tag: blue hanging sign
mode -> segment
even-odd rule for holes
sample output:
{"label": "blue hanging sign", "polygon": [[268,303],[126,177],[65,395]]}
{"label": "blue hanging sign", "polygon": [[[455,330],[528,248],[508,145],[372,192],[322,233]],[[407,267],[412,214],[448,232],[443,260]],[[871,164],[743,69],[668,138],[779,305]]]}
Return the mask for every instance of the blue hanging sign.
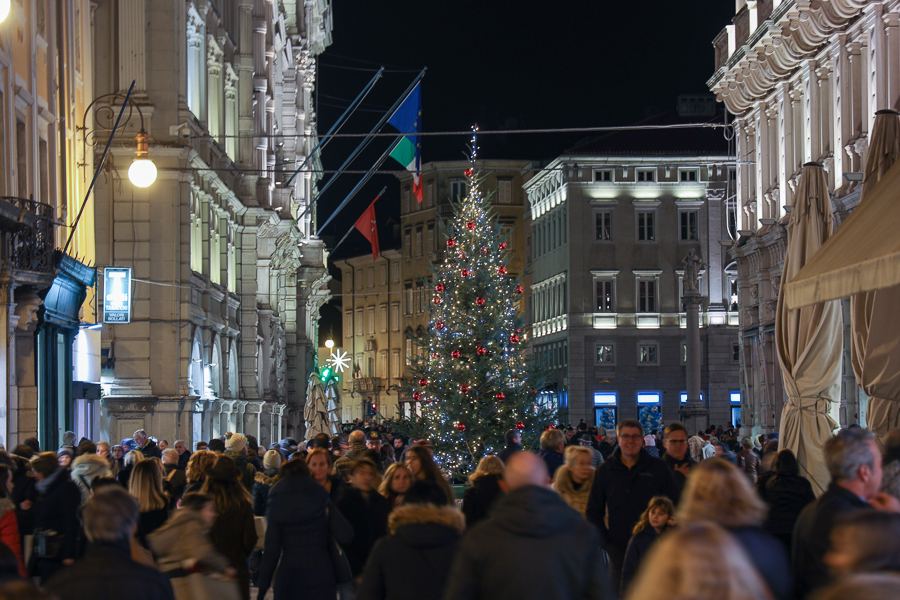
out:
{"label": "blue hanging sign", "polygon": [[103,323],[130,323],[132,299],[132,268],[106,267],[104,274]]}

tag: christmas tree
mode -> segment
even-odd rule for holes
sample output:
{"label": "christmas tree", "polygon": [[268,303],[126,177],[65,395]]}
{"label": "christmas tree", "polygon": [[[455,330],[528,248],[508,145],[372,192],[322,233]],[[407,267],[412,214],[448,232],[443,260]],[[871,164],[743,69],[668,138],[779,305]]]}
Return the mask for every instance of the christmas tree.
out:
{"label": "christmas tree", "polygon": [[504,433],[511,428],[521,429],[526,447],[537,439],[543,430],[555,422],[558,413],[554,407],[539,404],[539,393],[546,375],[525,352],[527,347],[526,320],[517,307],[524,291],[521,280],[512,279],[507,272],[508,244],[490,207],[490,198],[482,194],[476,169],[476,139],[474,135],[470,146],[470,166],[465,172],[468,184],[467,197],[453,204],[454,216],[450,221],[440,223],[446,235],[447,260],[431,267],[430,327],[417,342],[421,353],[413,358],[409,369],[411,377],[406,390],[413,400],[421,403],[421,414],[397,419],[395,430],[416,439],[426,438],[432,441],[436,460],[453,478],[463,478],[472,472],[482,456],[498,452],[505,444]]}

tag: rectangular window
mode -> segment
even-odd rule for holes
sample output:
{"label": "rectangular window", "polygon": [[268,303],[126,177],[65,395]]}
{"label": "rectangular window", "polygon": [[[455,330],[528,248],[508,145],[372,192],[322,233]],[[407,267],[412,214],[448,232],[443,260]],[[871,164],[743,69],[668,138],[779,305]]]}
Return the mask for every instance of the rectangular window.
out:
{"label": "rectangular window", "polygon": [[637,214],[637,226],[638,228],[637,237],[639,241],[655,241],[655,211],[639,211]]}
{"label": "rectangular window", "polygon": [[658,365],[658,348],[657,344],[639,344],[638,361],[640,365]]}
{"label": "rectangular window", "polygon": [[369,288],[373,288],[375,284],[374,267],[370,267],[367,274],[368,276],[368,286]]}
{"label": "rectangular window", "polygon": [[[50,159],[47,140],[39,139],[39,159],[40,163],[39,167],[40,181],[40,201],[45,204],[50,204],[50,181],[49,168],[52,163]],[[41,11],[44,9],[38,9]]]}
{"label": "rectangular window", "polygon": [[391,306],[391,313],[390,317],[391,323],[391,331],[400,331],[400,307],[399,303],[393,303]]}
{"label": "rectangular window", "polygon": [[427,231],[426,246],[426,251],[430,253],[435,251],[435,236],[433,227],[428,227]]}
{"label": "rectangular window", "polygon": [[408,231],[404,233],[403,247],[404,253],[404,258],[411,258],[412,250],[412,239],[411,232]]}
{"label": "rectangular window", "polygon": [[612,228],[612,211],[601,211],[596,213],[595,212],[596,232],[596,239],[603,241],[610,241],[613,239]]}
{"label": "rectangular window", "polygon": [[411,366],[414,354],[414,344],[412,339],[408,338],[405,341],[406,365]]}
{"label": "rectangular window", "polygon": [[637,394],[637,400],[638,404],[660,404],[660,393],[653,393],[641,392]]}
{"label": "rectangular window", "polygon": [[652,313],[657,312],[657,282],[654,278],[653,280],[638,280],[638,302],[639,312],[644,313]]}
{"label": "rectangular window", "polygon": [[512,180],[508,179],[500,179],[498,182],[498,203],[503,204],[512,204]]}
{"label": "rectangular window", "polygon": [[450,181],[450,198],[454,201],[459,201],[463,199],[467,196],[467,184],[466,180],[457,179]]}
{"label": "rectangular window", "polygon": [[698,171],[694,169],[689,170],[679,170],[679,178],[681,182],[694,182],[698,181]]}
{"label": "rectangular window", "polygon": [[408,214],[410,211],[410,187],[404,187],[402,194],[402,214]]}
{"label": "rectangular window", "polygon": [[404,315],[413,315],[413,293],[412,284],[407,283],[404,290]]}
{"label": "rectangular window", "polygon": [[387,378],[389,377],[388,366],[388,356],[387,351],[381,351],[379,354],[378,377]]}
{"label": "rectangular window", "polygon": [[421,229],[417,229],[416,232],[415,245],[416,243],[416,256],[420,258],[423,254],[423,235]]}
{"label": "rectangular window", "polygon": [[614,365],[615,361],[614,346],[611,344],[598,344],[596,347],[596,363],[606,365]]}
{"label": "rectangular window", "polygon": [[391,377],[400,379],[400,350],[392,350],[391,359]]}
{"label": "rectangular window", "polygon": [[359,290],[363,289],[363,281],[362,270],[358,268],[355,272],[356,285],[356,289]]}
{"label": "rectangular window", "polygon": [[391,279],[392,283],[399,283],[400,279],[400,262],[394,262],[391,266]]}
{"label": "rectangular window", "polygon": [[349,312],[345,312],[344,319],[344,337],[349,338],[353,337],[353,317],[352,313],[348,311]]}
{"label": "rectangular window", "polygon": [[381,305],[379,308],[380,325],[379,330],[383,333],[388,331],[388,310],[387,305]]}
{"label": "rectangular window", "polygon": [[596,312],[615,312],[614,280],[598,280],[596,283]]}
{"label": "rectangular window", "polygon": [[356,309],[355,318],[355,336],[363,336],[363,309]]}
{"label": "rectangular window", "polygon": [[388,265],[383,263],[380,267],[380,285],[386,285],[388,281]]}
{"label": "rectangular window", "polygon": [[698,211],[682,211],[679,213],[680,229],[680,241],[695,241],[699,240],[699,230],[698,225],[699,219],[699,215]]}
{"label": "rectangular window", "polygon": [[733,351],[732,358],[733,362],[740,362],[741,346],[738,344],[733,344]]}
{"label": "rectangular window", "polygon": [[417,293],[417,308],[416,306],[417,313],[421,313],[425,312],[425,307],[426,291],[424,287],[419,287]]}
{"label": "rectangular window", "polygon": [[598,170],[594,172],[594,182],[613,182],[613,174],[612,170]]}
{"label": "rectangular window", "polygon": [[655,169],[637,169],[637,182],[654,182],[656,179],[656,173]]}
{"label": "rectangular window", "polygon": [[370,336],[375,334],[375,307],[368,307],[366,316],[367,326],[367,332]]}

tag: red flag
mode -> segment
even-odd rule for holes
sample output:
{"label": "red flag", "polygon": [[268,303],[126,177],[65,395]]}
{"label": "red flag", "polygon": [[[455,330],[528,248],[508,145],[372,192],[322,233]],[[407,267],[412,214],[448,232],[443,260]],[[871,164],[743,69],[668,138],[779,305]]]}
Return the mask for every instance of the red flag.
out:
{"label": "red flag", "polygon": [[356,222],[354,226],[369,240],[372,247],[373,257],[373,261],[377,260],[380,250],[377,229],[375,210],[374,208],[375,204],[380,197],[379,194],[373,201]]}

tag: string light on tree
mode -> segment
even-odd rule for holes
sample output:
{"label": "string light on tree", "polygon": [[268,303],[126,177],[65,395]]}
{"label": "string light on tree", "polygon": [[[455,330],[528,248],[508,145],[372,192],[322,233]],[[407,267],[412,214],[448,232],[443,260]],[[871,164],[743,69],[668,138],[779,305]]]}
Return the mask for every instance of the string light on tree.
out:
{"label": "string light on tree", "polygon": [[525,321],[519,306],[523,289],[520,281],[509,275],[507,244],[496,216],[491,209],[489,197],[481,192],[477,163],[476,128],[469,149],[470,163],[465,172],[468,193],[458,202],[452,202],[454,216],[440,225],[447,239],[448,258],[433,266],[430,279],[437,294],[429,305],[431,325],[418,340],[422,352],[411,358],[410,371],[412,378],[403,391],[411,398],[425,400],[420,414],[399,418],[394,424],[395,431],[414,439],[427,438],[432,442],[436,459],[445,472],[458,479],[469,475],[483,456],[498,452],[505,444],[504,433],[513,426],[522,429],[525,447],[532,447],[545,427],[558,421],[557,411],[551,406],[537,403],[529,390],[543,388],[545,375],[526,354]]}

